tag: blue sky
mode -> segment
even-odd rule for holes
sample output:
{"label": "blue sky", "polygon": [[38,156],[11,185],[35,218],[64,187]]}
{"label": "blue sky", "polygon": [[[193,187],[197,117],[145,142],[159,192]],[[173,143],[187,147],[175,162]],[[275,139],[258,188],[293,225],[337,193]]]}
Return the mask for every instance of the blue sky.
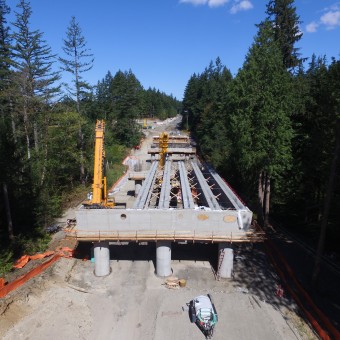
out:
{"label": "blue sky", "polygon": [[[132,70],[144,88],[153,87],[168,94],[172,94],[181,100],[188,80],[193,73],[201,73],[210,61],[219,57],[234,75],[242,65],[246,54],[253,41],[256,31],[255,25],[265,18],[266,0],[95,0],[31,0],[32,14],[31,29],[39,29],[54,52],[62,55],[63,38],[72,16],[76,16],[88,45],[95,57],[94,67],[83,77],[94,86],[109,70],[113,75],[119,70]],[[295,0],[297,11],[302,23],[300,28],[304,34],[297,46],[304,57],[310,57],[314,52],[317,56],[326,55],[329,60],[333,57],[340,58],[340,2],[328,0]],[[13,21],[13,12],[18,1],[14,0],[6,0],[12,11],[8,21]]]}

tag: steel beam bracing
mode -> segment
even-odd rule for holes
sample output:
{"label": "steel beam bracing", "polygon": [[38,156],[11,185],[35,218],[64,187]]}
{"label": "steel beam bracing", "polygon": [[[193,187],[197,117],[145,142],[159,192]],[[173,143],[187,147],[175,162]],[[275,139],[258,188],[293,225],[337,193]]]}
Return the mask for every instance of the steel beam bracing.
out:
{"label": "steel beam bracing", "polygon": [[163,179],[162,184],[159,202],[158,207],[160,209],[168,209],[170,204],[170,196],[171,186],[170,182],[171,172],[171,164],[172,162],[167,160],[164,167]]}
{"label": "steel beam bracing", "polygon": [[210,167],[208,167],[208,169],[211,175],[212,175],[216,182],[226,195],[230,201],[237,210],[244,209],[246,208],[239,199],[237,199],[235,195],[228,186],[223,180],[217,173],[215,170]]}
{"label": "steel beam bracing", "polygon": [[212,210],[221,210],[221,208],[209,186],[206,181],[206,180],[203,175],[197,164],[192,161],[191,160],[191,164],[193,168],[201,188],[204,195],[209,206]]}
{"label": "steel beam bracing", "polygon": [[146,203],[148,196],[149,193],[154,182],[155,174],[158,167],[158,161],[154,161],[149,172],[147,177],[134,203],[133,208],[138,209],[143,209]]}
{"label": "steel beam bracing", "polygon": [[178,164],[179,169],[181,186],[183,203],[183,208],[186,209],[194,209],[194,203],[193,198],[191,192],[189,181],[187,176],[187,172],[185,167],[184,162],[180,161]]}

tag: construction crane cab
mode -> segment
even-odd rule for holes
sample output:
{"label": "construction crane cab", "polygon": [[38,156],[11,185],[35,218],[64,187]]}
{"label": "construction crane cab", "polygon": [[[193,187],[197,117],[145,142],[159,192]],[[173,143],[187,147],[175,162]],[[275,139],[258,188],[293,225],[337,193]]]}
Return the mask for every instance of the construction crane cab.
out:
{"label": "construction crane cab", "polygon": [[107,189],[107,185],[105,173],[105,153],[104,146],[105,124],[104,120],[97,120],[96,124],[95,133],[95,140],[94,163],[93,182],[92,189],[92,193],[88,196],[88,200],[83,203],[84,207],[89,208],[113,208],[115,204],[113,199],[108,199]]}

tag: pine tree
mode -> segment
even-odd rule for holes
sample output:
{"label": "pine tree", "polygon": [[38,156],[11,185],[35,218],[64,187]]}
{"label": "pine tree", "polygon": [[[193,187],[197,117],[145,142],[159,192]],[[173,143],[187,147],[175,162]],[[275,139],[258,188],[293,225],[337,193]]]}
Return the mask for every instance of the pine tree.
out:
{"label": "pine tree", "polygon": [[73,86],[66,85],[68,91],[72,98],[75,98],[77,113],[81,112],[80,104],[81,106],[81,100],[88,94],[91,87],[83,78],[82,74],[92,69],[94,60],[93,55],[87,47],[86,48],[87,43],[84,36],[83,37],[81,28],[75,17],[73,16],[69,25],[67,28],[66,37],[63,41],[64,43],[63,50],[66,55],[66,58],[59,58],[62,65],[62,70],[71,74]]}
{"label": "pine tree", "polygon": [[[321,264],[326,242],[326,235],[330,236],[329,232],[331,227],[339,233],[338,227],[339,217],[339,200],[333,198],[339,187],[339,174],[338,170],[340,158],[340,78],[340,60],[334,60],[328,69],[326,76],[324,88],[326,92],[321,92],[323,101],[320,103],[321,109],[319,121],[324,124],[319,127],[325,133],[318,138],[323,140],[327,140],[327,143],[322,143],[325,147],[321,151],[324,158],[325,172],[323,177],[324,181],[324,186],[322,198],[322,204],[320,224],[320,232],[315,261],[315,265],[312,277],[314,286],[317,285]],[[321,116],[326,116],[321,120]]]}
{"label": "pine tree", "polygon": [[[23,117],[23,121],[27,150],[27,158],[31,159],[31,142],[34,141],[35,151],[39,152],[39,135],[46,132],[47,126],[46,106],[59,92],[59,87],[54,84],[59,80],[59,74],[53,70],[53,64],[55,61],[55,56],[46,42],[42,37],[42,33],[38,30],[31,30],[30,25],[30,18],[32,13],[30,3],[24,0],[21,0],[17,6],[21,11],[15,12],[16,20],[13,25],[16,29],[12,35],[13,42],[12,53],[14,58],[13,65],[15,72],[14,77],[14,81],[20,94],[17,98],[20,103],[20,111]],[[44,127],[46,131],[38,131],[39,125]]]}
{"label": "pine tree", "polygon": [[280,50],[276,42],[272,38],[270,22],[264,22],[261,26],[253,44],[249,51],[244,64],[234,81],[231,93],[231,106],[230,123],[235,157],[239,172],[253,189],[257,181],[259,209],[259,217],[263,216],[266,223],[269,214],[271,191],[271,184],[278,186],[282,175],[291,164],[291,141],[293,134],[290,118],[292,97],[291,77],[284,67]]}
{"label": "pine tree", "polygon": [[138,144],[140,137],[140,132],[136,122],[140,111],[142,88],[140,83],[131,70],[127,72],[118,71],[114,77],[111,85],[112,95],[114,102],[114,109],[116,120],[113,124],[116,128],[115,133],[116,138],[123,144],[130,147]]}
{"label": "pine tree", "polygon": [[[66,85],[66,87],[72,99],[75,99],[77,113],[82,115],[81,104],[82,100],[89,95],[91,88],[89,84],[84,79],[82,75],[92,68],[94,60],[93,55],[86,46],[87,44],[79,24],[76,22],[76,18],[73,16],[69,25],[67,28],[66,37],[64,40],[63,50],[67,57],[65,58],[59,58],[62,65],[62,70],[71,74],[73,86]],[[82,183],[85,184],[85,174],[84,139],[83,128],[79,122],[79,138],[80,160],[80,178]]]}
{"label": "pine tree", "polygon": [[267,11],[268,17],[274,32],[274,39],[278,42],[283,58],[283,63],[286,68],[289,69],[299,66],[301,60],[299,57],[299,49],[294,46],[302,37],[302,33],[299,28],[301,22],[299,17],[296,12],[296,7],[294,7],[294,0],[270,0],[267,6]]}
{"label": "pine tree", "polygon": [[110,71],[108,71],[104,78],[100,82],[99,80],[96,89],[96,99],[98,106],[97,110],[98,109],[104,116],[105,120],[107,119],[111,120],[113,119],[112,114],[113,116],[113,101],[111,88],[113,79],[113,77]]}
{"label": "pine tree", "polygon": [[[0,0],[0,93],[2,94],[8,86],[9,81],[10,67],[11,62],[10,57],[10,41],[9,28],[7,25],[6,15],[10,14],[10,8],[6,4],[5,0]],[[2,113],[2,117],[4,114],[4,109],[2,105],[1,105],[0,109]],[[1,102],[5,98],[1,97]]]}
{"label": "pine tree", "polygon": [[[6,15],[10,14],[10,9],[6,4],[5,0],[0,0],[0,113],[0,132],[1,136],[0,145],[0,169],[2,169],[0,176],[0,183],[2,183],[2,187],[0,189],[3,193],[4,204],[3,205],[5,213],[0,215],[6,216],[6,222],[8,233],[8,237],[13,242],[14,238],[13,226],[10,201],[8,191],[8,183],[10,179],[10,175],[11,171],[8,167],[9,160],[11,159],[11,155],[7,153],[9,149],[8,147],[9,141],[12,139],[8,129],[10,120],[8,116],[9,107],[8,94],[7,92],[9,87],[10,77],[10,45],[9,28],[7,25]],[[0,218],[0,226],[2,222]],[[1,196],[0,203],[2,200]]]}
{"label": "pine tree", "polygon": [[6,125],[6,129],[10,129],[10,125],[11,127],[14,140],[16,140],[16,127],[15,123],[14,115],[11,103],[11,86],[12,88],[11,80],[11,76],[12,72],[10,68],[12,64],[10,28],[7,24],[6,14],[7,16],[10,12],[10,8],[6,4],[6,0],[0,0],[0,114],[1,118]]}

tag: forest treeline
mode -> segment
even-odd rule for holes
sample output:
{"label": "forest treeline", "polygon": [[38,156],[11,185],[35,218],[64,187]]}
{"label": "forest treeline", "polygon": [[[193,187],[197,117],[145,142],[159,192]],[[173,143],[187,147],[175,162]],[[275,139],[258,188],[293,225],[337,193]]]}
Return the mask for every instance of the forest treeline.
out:
{"label": "forest treeline", "polygon": [[201,73],[193,74],[187,84],[183,101],[184,126],[188,124],[189,128],[196,138],[202,156],[216,168],[237,190],[257,215],[257,219],[265,224],[276,219],[300,233],[316,245],[320,239],[319,248],[322,253],[327,228],[328,251],[338,250],[340,213],[340,183],[337,169],[340,147],[340,61],[333,58],[328,63],[325,56],[318,57],[313,54],[308,60],[301,58],[299,49],[295,45],[302,37],[302,33],[297,29],[300,23],[293,0],[273,0],[268,3],[266,12],[267,16],[257,27],[258,31],[241,67],[234,77],[218,57]]}
{"label": "forest treeline", "polygon": [[[32,28],[30,22],[32,11],[29,0],[18,0],[16,8],[10,8],[4,0],[0,0],[0,191],[0,271],[5,267],[1,265],[22,251],[33,252],[47,245],[43,228],[51,223],[55,217],[60,216],[64,202],[68,194],[91,184],[93,167],[94,128],[97,119],[106,119],[106,149],[108,176],[112,183],[114,176],[122,175],[114,170],[122,171],[120,164],[128,149],[138,144],[142,135],[141,125],[136,120],[151,117],[163,119],[175,116],[178,112],[181,103],[175,98],[153,88],[145,89],[131,70],[117,72],[113,75],[109,72],[93,87],[86,80],[86,73],[93,67],[94,57],[83,36],[81,28],[75,17],[71,18],[69,25],[65,30],[62,49],[63,55],[54,54],[40,31]],[[7,18],[11,10],[16,14],[14,22],[8,23]],[[71,80],[67,84],[63,83],[63,77],[66,73]]]}

